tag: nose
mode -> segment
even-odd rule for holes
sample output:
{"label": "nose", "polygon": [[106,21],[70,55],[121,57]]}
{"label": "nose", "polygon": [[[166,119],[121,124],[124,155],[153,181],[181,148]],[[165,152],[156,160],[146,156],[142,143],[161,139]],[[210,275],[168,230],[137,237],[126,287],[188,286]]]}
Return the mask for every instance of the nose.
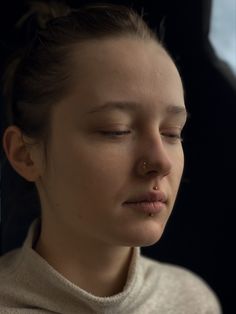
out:
{"label": "nose", "polygon": [[[145,140],[145,142],[142,146],[142,151],[146,151],[144,152],[146,153],[141,155],[143,156],[139,162],[138,170],[140,175],[143,176],[155,176],[162,177],[167,176],[170,172],[172,167],[172,163],[170,157],[170,151],[164,144],[160,134],[156,135],[152,135],[150,140]],[[145,168],[143,165],[144,160],[145,161],[147,162],[147,166]]]}

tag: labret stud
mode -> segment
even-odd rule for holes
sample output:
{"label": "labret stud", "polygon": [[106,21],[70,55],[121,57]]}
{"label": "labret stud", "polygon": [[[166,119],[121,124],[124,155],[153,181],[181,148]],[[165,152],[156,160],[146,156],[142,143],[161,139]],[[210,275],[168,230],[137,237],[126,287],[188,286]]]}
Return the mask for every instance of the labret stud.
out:
{"label": "labret stud", "polygon": [[143,163],[143,168],[146,169],[147,167],[147,162],[145,160]]}
{"label": "labret stud", "polygon": [[[146,169],[147,167],[147,163],[145,160],[143,163],[143,169]],[[154,217],[154,213],[149,213],[148,216],[150,217]],[[156,186],[153,187],[154,190],[158,190],[158,187]]]}
{"label": "labret stud", "polygon": [[[154,213],[149,213],[148,216],[150,217],[154,217]],[[158,190],[158,187],[156,186],[153,187],[154,190]]]}
{"label": "labret stud", "polygon": [[[155,216],[154,213],[149,213],[148,216],[150,217],[154,217]],[[153,187],[154,190],[158,190],[158,187],[156,186]]]}

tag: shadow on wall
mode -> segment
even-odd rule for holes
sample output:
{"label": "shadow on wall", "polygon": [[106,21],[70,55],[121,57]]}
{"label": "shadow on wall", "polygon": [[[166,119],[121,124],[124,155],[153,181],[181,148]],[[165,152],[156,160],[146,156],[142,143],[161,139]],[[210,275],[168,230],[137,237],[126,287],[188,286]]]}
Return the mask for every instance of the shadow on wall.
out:
{"label": "shadow on wall", "polygon": [[26,236],[30,224],[34,219],[40,215],[40,204],[37,191],[34,183],[28,182],[18,175],[11,166],[5,159],[2,165],[1,176],[1,247],[1,255],[13,249],[21,246]]}

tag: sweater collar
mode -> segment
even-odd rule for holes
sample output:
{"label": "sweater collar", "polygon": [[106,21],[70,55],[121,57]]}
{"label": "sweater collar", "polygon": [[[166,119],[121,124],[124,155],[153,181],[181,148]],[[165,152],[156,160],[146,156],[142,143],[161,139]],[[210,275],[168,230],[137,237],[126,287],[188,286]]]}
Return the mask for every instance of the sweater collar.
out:
{"label": "sweater collar", "polygon": [[74,284],[64,277],[58,272],[44,259],[33,249],[35,241],[36,241],[39,235],[40,227],[40,220],[38,217],[31,225],[24,243],[22,252],[24,256],[24,261],[23,265],[26,273],[30,273],[32,280],[28,282],[28,289],[31,282],[31,293],[38,296],[38,306],[48,310],[55,311],[59,313],[77,313],[78,309],[98,311],[104,311],[108,313],[113,309],[126,312],[135,306],[134,302],[130,302],[131,299],[136,300],[143,285],[143,270],[140,261],[140,247],[133,247],[133,253],[130,264],[126,283],[122,292],[108,297],[98,297],[82,289],[78,286]]}

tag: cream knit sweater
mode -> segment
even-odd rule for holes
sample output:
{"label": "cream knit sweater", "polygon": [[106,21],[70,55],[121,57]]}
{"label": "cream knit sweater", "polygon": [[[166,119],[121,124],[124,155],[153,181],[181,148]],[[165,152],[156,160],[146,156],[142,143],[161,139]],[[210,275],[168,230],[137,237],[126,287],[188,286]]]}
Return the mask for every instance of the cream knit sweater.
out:
{"label": "cream knit sweater", "polygon": [[65,278],[53,268],[39,255],[32,248],[39,229],[39,224],[37,219],[32,224],[22,248],[11,251],[4,255],[0,259],[0,313],[23,314],[55,313],[72,314],[102,313],[107,314],[201,314],[217,314],[221,313],[220,305],[215,294],[205,282],[193,273],[181,267],[155,261],[141,255],[139,247],[134,247],[133,253],[126,284],[121,292],[115,295],[107,297],[98,297],[78,287]]}

